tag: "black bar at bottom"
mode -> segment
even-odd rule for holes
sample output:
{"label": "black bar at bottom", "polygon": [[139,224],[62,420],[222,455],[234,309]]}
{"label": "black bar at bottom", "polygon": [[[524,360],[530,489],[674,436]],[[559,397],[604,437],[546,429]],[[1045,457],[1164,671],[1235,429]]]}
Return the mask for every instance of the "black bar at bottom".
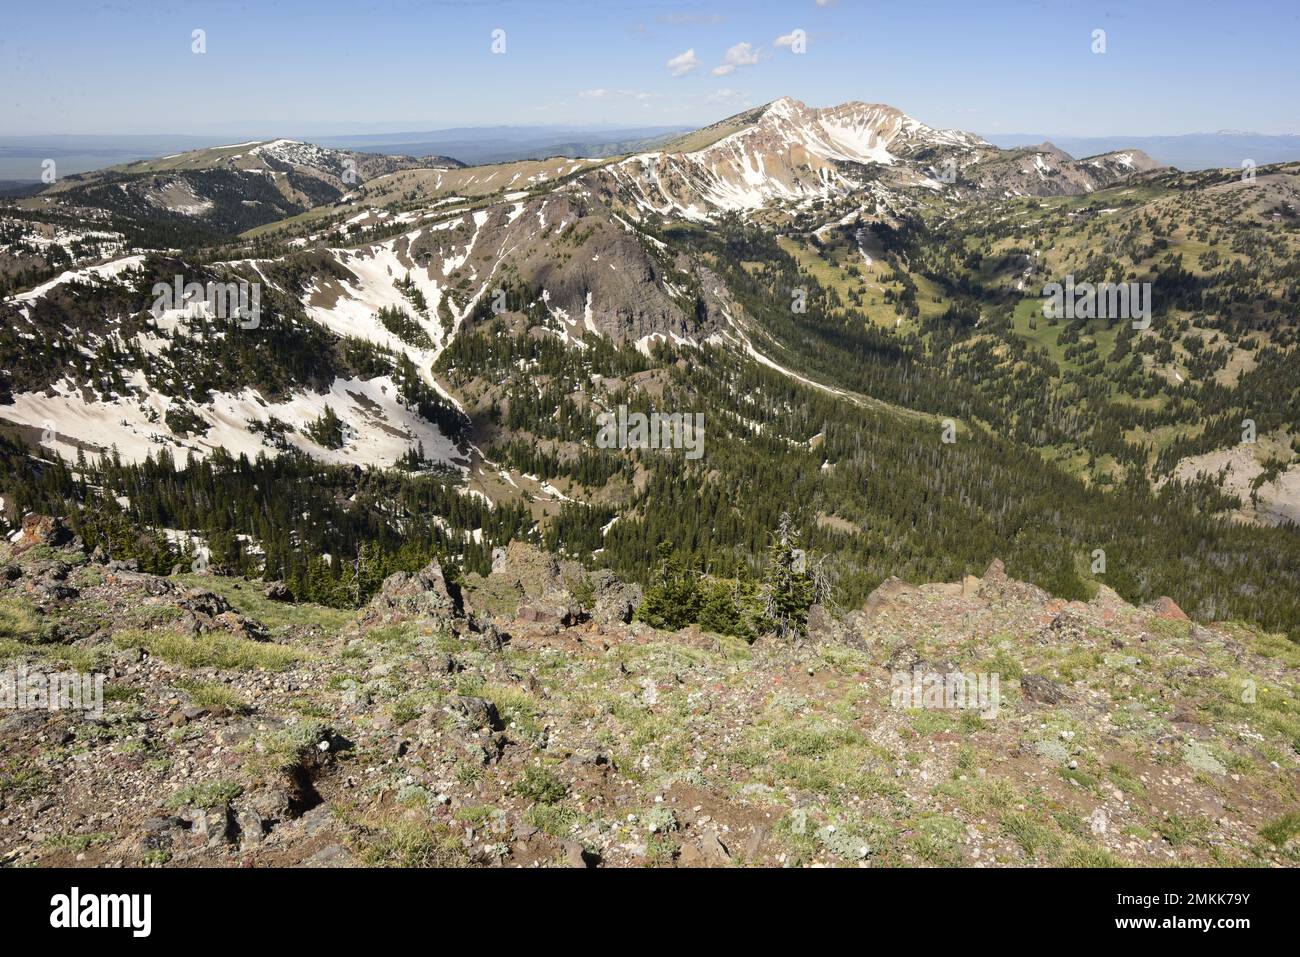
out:
{"label": "black bar at bottom", "polygon": [[1051,934],[1055,940],[1202,938],[1229,945],[1243,934],[1292,927],[1295,873],[1282,870],[849,870],[835,871],[731,870],[614,871],[518,870],[41,870],[0,870],[0,912],[9,945],[36,938],[112,938],[127,944],[210,944],[334,942],[341,925],[351,932],[390,932],[403,923],[426,928],[486,920],[495,946],[517,934],[525,942],[572,919],[602,937],[619,925],[625,933],[690,918],[693,944],[712,936],[732,942],[747,933],[766,934],[776,924],[811,920],[827,931],[832,921],[857,937],[910,929],[930,940],[966,935],[978,927]]}

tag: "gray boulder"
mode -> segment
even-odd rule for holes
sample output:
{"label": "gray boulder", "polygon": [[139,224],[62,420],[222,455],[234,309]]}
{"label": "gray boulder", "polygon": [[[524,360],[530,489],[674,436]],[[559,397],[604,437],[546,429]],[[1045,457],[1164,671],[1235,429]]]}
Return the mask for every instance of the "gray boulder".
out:
{"label": "gray boulder", "polygon": [[364,625],[391,623],[408,619],[461,617],[463,612],[460,602],[450,589],[438,561],[434,559],[417,573],[397,572],[385,579],[378,594],[373,598],[362,618]]}
{"label": "gray boulder", "polygon": [[593,602],[592,619],[599,624],[629,623],[643,599],[642,589],[637,585],[623,582],[606,568],[590,573],[589,579],[593,587]]}

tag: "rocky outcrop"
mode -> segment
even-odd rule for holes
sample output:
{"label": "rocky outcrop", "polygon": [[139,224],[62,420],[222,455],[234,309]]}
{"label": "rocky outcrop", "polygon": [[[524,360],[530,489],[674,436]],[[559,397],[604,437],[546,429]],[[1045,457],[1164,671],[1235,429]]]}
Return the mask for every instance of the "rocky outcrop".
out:
{"label": "rocky outcrop", "polygon": [[[112,689],[99,718],[41,708],[0,713],[0,864],[26,866],[647,866],[824,865],[1073,866],[1080,863],[1294,865],[1291,734],[1296,667],[1274,637],[1233,626],[1154,627],[1156,605],[1140,610],[1109,592],[1088,603],[1051,598],[990,566],[977,588],[884,582],[864,612],[812,606],[806,641],[759,640],[747,648],[691,626],[672,633],[622,621],[639,594],[608,571],[579,572],[526,546],[504,551],[490,580],[519,597],[523,613],[459,614],[456,594],[437,563],[392,577],[356,617],[305,603],[287,611],[267,604],[262,584],[212,575],[200,588],[56,549],[19,553],[0,543],[5,649],[30,670],[90,661]],[[962,678],[970,695],[998,677],[996,708],[957,703],[940,694],[900,700],[903,681]],[[27,588],[38,579],[77,588],[77,597],[39,602]],[[601,620],[541,619],[548,608],[563,614],[576,594]],[[249,611],[274,615],[274,645],[239,640],[263,630]],[[1041,795],[1054,813],[1026,811],[1023,795]],[[421,622],[416,630],[383,627],[405,619]]]}
{"label": "rocky outcrop", "polygon": [[1161,597],[1143,607],[1160,619],[1178,621],[1189,621],[1188,617],[1173,599],[1166,596]]}
{"label": "rocky outcrop", "polygon": [[13,554],[20,554],[32,548],[42,545],[56,547],[71,544],[75,536],[66,526],[62,518],[30,513],[23,517],[21,527],[13,544]]}
{"label": "rocky outcrop", "polygon": [[291,591],[283,581],[276,581],[269,584],[264,591],[264,595],[268,600],[282,602],[292,602],[294,597]]}
{"label": "rocky outcrop", "polygon": [[862,607],[862,612],[870,618],[886,607],[896,602],[904,596],[918,594],[920,589],[891,575],[867,596]]}
{"label": "rocky outcrop", "polygon": [[434,558],[417,573],[397,572],[387,578],[361,617],[362,623],[366,625],[393,623],[411,619],[449,619],[463,616],[463,609],[458,592],[454,592],[446,580],[439,562]]}
{"label": "rocky outcrop", "polygon": [[642,589],[638,585],[622,582],[608,569],[601,569],[591,573],[589,577],[593,593],[592,619],[599,624],[629,623],[643,599]]}
{"label": "rocky outcrop", "polygon": [[506,548],[494,552],[492,575],[519,589],[524,596],[535,599],[567,595],[561,576],[560,562],[552,555],[529,543],[512,540]]}
{"label": "rocky outcrop", "polygon": [[[587,611],[577,603],[571,589],[578,582],[587,580],[589,574],[578,563],[561,561],[532,544],[515,540],[494,552],[492,570],[484,586],[499,597],[502,592],[518,597],[512,613],[520,621],[533,626],[555,628],[568,627],[589,617]],[[610,615],[617,613],[617,599],[611,598]],[[612,583],[606,582],[607,591],[614,588]]]}

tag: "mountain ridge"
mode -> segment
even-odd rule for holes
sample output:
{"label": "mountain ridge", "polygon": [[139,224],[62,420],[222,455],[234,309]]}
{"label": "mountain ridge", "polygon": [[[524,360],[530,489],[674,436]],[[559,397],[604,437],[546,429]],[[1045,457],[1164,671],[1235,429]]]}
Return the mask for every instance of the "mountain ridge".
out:
{"label": "mountain ridge", "polygon": [[[630,400],[710,408],[723,480],[684,470],[670,474],[703,492],[713,480],[755,496],[754,455],[787,462],[831,442],[806,495],[811,503],[833,487],[842,504],[802,516],[837,537],[855,594],[883,572],[865,523],[895,523],[840,478],[863,463],[840,445],[843,435],[885,421],[906,437],[872,453],[937,471],[941,461],[923,436],[949,426],[974,449],[961,452],[944,507],[967,509],[1003,550],[1066,593],[1085,585],[1051,540],[1011,541],[1012,512],[974,494],[977,473],[1031,497],[1047,486],[1080,502],[1067,536],[1081,536],[1107,494],[1155,494],[1259,522],[1286,514],[1293,462],[1285,445],[1286,403],[1254,409],[1270,457],[1241,465],[1243,480],[1209,485],[1187,464],[1223,448],[1229,393],[1210,388],[1154,409],[1139,403],[1186,385],[1193,363],[1225,362],[1253,394],[1267,394],[1286,359],[1289,332],[1275,291],[1244,317],[1239,255],[1220,243],[1192,279],[1149,232],[1151,222],[1244,222],[1285,241],[1294,170],[1262,168],[1255,194],[1214,178],[1161,170],[1133,151],[1075,159],[1048,144],[1006,152],[960,131],[936,131],[891,108],[859,101],[819,110],[785,98],[723,120],[679,148],[617,158],[375,170],[344,193],[237,233],[197,211],[170,210],[160,232],[153,204],[97,209],[63,188],[5,207],[9,254],[46,263],[2,303],[0,414],[10,435],[63,457],[151,470],[159,459],[196,474],[237,461],[309,459],[324,468],[398,471],[402,482],[446,481],[500,509],[526,508],[541,535],[570,535],[581,554],[626,563],[658,500],[649,479],[663,463],[630,450],[593,448],[589,419]],[[1153,331],[1133,336],[1111,323],[1040,327],[1036,288],[1069,270],[1145,278],[1167,291]],[[175,166],[251,162],[227,198],[242,207],[287,172],[237,154],[271,145],[272,162],[338,179],[342,154],[316,155],[313,145],[271,140],[166,160]],[[208,309],[150,309],[154,285],[173,286],[178,273],[188,281],[258,285],[260,324],[243,330]],[[975,558],[946,536],[941,546],[898,527],[927,575]],[[469,563],[481,562],[495,533],[451,521],[438,540],[459,542]],[[1199,354],[1178,327],[1218,298],[1223,318]],[[1247,601],[1204,578],[1192,611],[1209,616]],[[728,568],[758,539],[719,513],[707,520],[729,544]],[[187,170],[144,169],[109,192],[145,188]],[[1197,525],[1186,536],[1219,536],[1234,555],[1254,534]],[[830,429],[788,418],[776,398],[821,410]],[[1255,252],[1254,269],[1286,280],[1280,248]],[[360,546],[351,527],[324,531],[330,553]],[[1125,579],[1126,596],[1141,596],[1160,579]],[[1191,427],[1157,449],[1147,435]],[[1263,496],[1254,508],[1240,497],[1243,483]],[[1268,605],[1268,621],[1287,620],[1288,609]],[[1285,538],[1264,538],[1280,562]],[[1151,511],[1167,524],[1178,504]],[[1087,418],[1070,408],[1095,402]]]}

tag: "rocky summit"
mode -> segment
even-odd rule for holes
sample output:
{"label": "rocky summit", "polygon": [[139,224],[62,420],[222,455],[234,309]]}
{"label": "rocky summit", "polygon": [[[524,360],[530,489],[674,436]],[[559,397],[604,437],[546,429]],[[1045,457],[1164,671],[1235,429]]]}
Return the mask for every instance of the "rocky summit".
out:
{"label": "rocky summit", "polygon": [[0,552],[0,616],[7,676],[96,671],[104,676],[101,707],[0,713],[0,862],[17,866],[291,866],[670,867],[780,866],[1273,865],[1300,861],[1295,808],[1298,651],[1291,641],[1246,625],[1196,625],[1168,597],[1137,608],[1104,587],[1089,601],[1066,601],[1008,576],[1000,561],[960,582],[912,585],[890,578],[856,610],[813,605],[802,638],[745,640],[691,627],[668,631],[632,620],[642,590],[519,542],[498,550],[489,573],[450,581],[436,561],[415,573],[395,572],[356,613],[296,602],[282,584],[186,572],[161,577],[87,552],[57,521],[35,517]]}

